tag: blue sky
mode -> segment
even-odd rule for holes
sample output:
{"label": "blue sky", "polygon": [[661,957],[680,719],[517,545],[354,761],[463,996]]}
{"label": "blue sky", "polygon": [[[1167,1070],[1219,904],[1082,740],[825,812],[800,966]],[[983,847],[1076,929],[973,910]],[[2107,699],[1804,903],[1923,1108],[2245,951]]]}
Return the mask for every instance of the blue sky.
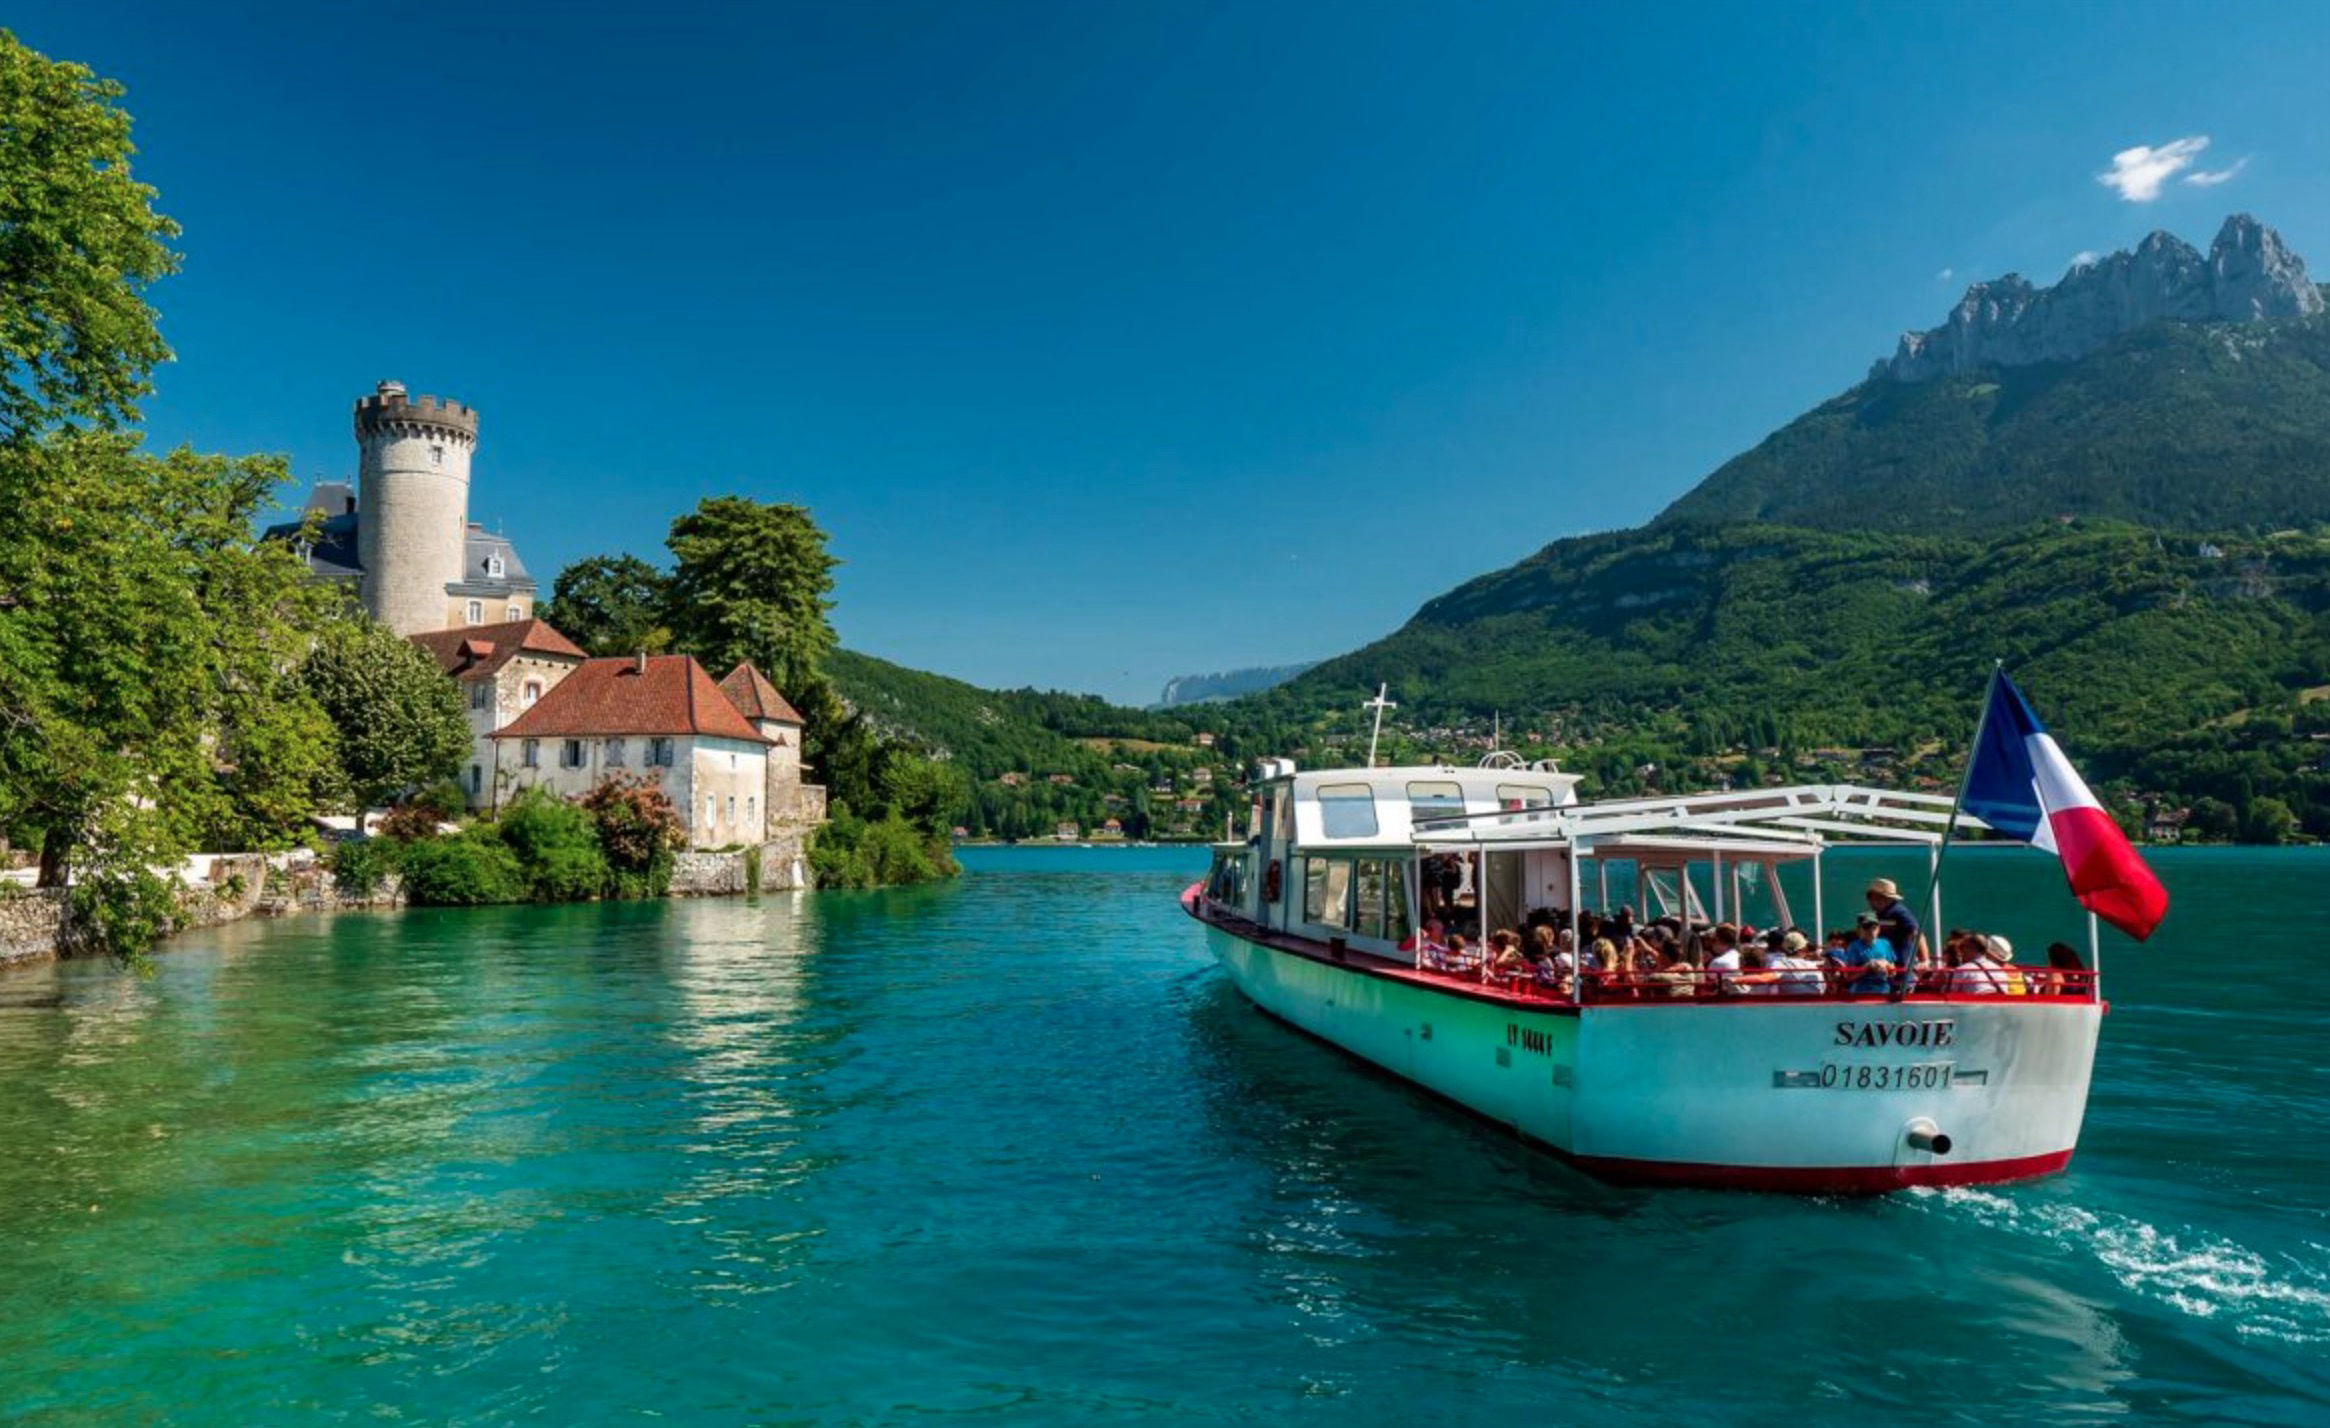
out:
{"label": "blue sky", "polygon": [[176,355],[147,414],[158,442],[288,454],[301,481],[353,469],[348,405],[382,376],[472,402],[485,418],[471,511],[509,531],[544,583],[569,559],[623,548],[658,560],[668,519],[706,493],[736,492],[812,506],[840,557],[837,624],[852,647],[989,685],[1066,687],[1145,701],[1169,675],[1333,655],[1397,627],[1424,599],[1565,535],[1639,522],[1779,423],[1857,381],[1903,329],[1934,324],[1969,280],[2013,270],[2050,282],[2083,250],[2110,251],[2162,226],[2204,247],[2227,211],[2253,211],[2330,272],[2330,109],[2320,78],[2330,6],[1620,6],[1112,3],[397,7],[18,0],[5,20],[25,41],[128,83],[146,177],[184,228],[185,271],[155,290]]}

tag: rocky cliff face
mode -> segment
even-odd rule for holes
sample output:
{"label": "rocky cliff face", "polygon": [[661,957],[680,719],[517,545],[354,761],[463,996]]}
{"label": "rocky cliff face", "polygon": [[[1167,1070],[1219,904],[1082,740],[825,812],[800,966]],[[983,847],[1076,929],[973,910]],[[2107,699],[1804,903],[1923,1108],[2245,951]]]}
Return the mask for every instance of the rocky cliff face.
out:
{"label": "rocky cliff face", "polygon": [[2303,260],[2286,247],[2276,232],[2244,214],[2228,217],[2206,256],[2173,235],[2157,230],[2134,249],[2073,268],[2056,286],[2041,289],[2016,274],[1971,286],[1941,327],[1904,335],[1894,356],[1875,363],[1871,377],[1917,382],[1985,366],[2010,367],[2077,360],[2097,350],[2117,336],[2154,321],[2246,321],[2315,315],[2325,308],[2321,290],[2308,278]]}

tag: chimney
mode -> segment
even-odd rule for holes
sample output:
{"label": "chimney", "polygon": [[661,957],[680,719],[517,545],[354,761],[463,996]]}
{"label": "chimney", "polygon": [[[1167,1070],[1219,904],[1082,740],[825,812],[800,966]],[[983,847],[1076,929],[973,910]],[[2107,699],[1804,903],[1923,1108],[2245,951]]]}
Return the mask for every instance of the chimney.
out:
{"label": "chimney", "polygon": [[647,671],[648,656],[643,648],[635,653],[634,673],[643,676]]}

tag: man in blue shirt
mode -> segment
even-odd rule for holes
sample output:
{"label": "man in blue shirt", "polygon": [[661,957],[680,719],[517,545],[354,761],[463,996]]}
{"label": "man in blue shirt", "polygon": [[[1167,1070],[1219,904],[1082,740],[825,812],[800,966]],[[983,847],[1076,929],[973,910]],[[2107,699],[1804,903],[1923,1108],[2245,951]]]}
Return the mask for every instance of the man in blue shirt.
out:
{"label": "man in blue shirt", "polygon": [[1914,989],[1921,931],[1917,920],[1892,880],[1878,877],[1869,884],[1866,897],[1885,947],[1880,956],[1891,964],[1892,990],[1897,997]]}
{"label": "man in blue shirt", "polygon": [[1885,995],[1891,990],[1894,965],[1890,960],[1890,947],[1879,938],[1879,923],[1873,912],[1860,915],[1849,941],[1831,955],[1850,979],[1843,988],[1847,993]]}

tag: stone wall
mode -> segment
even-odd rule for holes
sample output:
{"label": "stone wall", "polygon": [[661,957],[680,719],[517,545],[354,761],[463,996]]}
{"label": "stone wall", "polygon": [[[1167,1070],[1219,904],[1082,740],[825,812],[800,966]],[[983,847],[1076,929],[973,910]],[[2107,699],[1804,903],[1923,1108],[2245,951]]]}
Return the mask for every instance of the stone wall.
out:
{"label": "stone wall", "polygon": [[254,909],[259,916],[278,916],[296,913],[403,907],[405,900],[399,877],[391,872],[371,894],[345,895],[335,885],[332,874],[322,863],[311,858],[273,868],[264,894]]}
{"label": "stone wall", "polygon": [[[674,896],[719,896],[744,894],[750,889],[747,851],[710,852],[689,850],[676,855],[670,892]],[[760,891],[785,891],[808,886],[804,836],[795,834],[781,836],[758,846],[761,862]]]}
{"label": "stone wall", "polygon": [[63,920],[64,896],[60,890],[27,890],[10,887],[0,888],[0,966],[52,957],[55,953]]}

